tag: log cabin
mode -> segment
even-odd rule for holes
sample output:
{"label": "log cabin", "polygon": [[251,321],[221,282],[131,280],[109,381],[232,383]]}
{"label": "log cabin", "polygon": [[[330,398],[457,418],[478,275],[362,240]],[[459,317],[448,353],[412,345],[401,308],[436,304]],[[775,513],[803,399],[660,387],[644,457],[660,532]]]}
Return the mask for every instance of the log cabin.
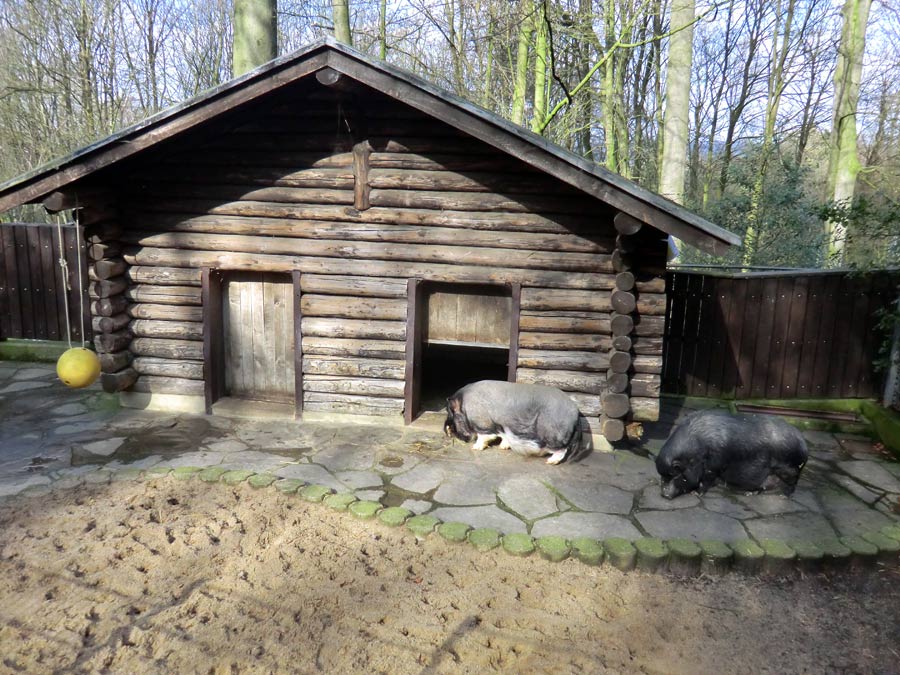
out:
{"label": "log cabin", "polygon": [[458,386],[483,378],[553,385],[571,394],[593,430],[612,442],[622,439],[627,424],[658,418],[666,301],[664,276],[669,237],[717,254],[740,239],[678,205],[412,75],[327,38],[0,186],[0,213],[23,203],[42,203],[51,214],[70,209],[84,230],[89,261],[94,345],[101,358],[103,388],[120,393],[123,405],[213,413],[246,401],[263,401],[299,416],[337,413],[386,417],[409,424],[424,411],[440,410]]}

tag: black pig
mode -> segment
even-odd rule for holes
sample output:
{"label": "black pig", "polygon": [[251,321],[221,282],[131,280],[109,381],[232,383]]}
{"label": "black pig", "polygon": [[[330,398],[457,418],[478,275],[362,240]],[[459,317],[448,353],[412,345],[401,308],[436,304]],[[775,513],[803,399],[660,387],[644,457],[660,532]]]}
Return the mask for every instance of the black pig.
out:
{"label": "black pig", "polygon": [[774,489],[780,481],[786,496],[792,494],[808,457],[808,451],[804,438],[798,430],[782,420],[774,417],[745,415],[733,416],[723,411],[702,411],[691,415],[673,431],[656,458],[656,468],[662,479],[661,493],[664,498],[671,499],[685,493],[695,491],[702,494],[720,478],[728,484],[745,491],[761,491]]}

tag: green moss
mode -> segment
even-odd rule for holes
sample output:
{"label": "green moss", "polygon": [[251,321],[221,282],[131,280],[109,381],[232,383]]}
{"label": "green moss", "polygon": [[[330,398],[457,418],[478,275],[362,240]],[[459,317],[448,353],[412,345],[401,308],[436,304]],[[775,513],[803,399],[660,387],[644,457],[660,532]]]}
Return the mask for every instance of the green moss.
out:
{"label": "green moss", "polygon": [[274,482],[274,487],[280,492],[286,494],[291,494],[296,492],[297,490],[305,485],[304,481],[297,479],[282,479]]}
{"label": "green moss", "polygon": [[346,493],[330,494],[324,497],[324,504],[330,509],[338,511],[346,511],[350,504],[351,504],[358,500],[354,494],[344,492]]}
{"label": "green moss", "polygon": [[535,543],[539,554],[545,559],[554,562],[560,562],[568,557],[570,550],[568,543],[565,538],[551,535],[538,538]]}
{"label": "green moss", "polygon": [[397,527],[402,526],[412,514],[409,510],[401,507],[390,507],[382,510],[378,515],[379,521],[388,526]]}
{"label": "green moss", "polygon": [[760,570],[765,554],[764,550],[752,540],[746,539],[731,543],[731,546],[734,552],[734,558],[733,562],[734,568],[745,573],[754,574]]}
{"label": "green moss", "polygon": [[888,525],[884,527],[879,531],[886,536],[900,541],[900,525],[896,524]]}
{"label": "green moss", "polygon": [[245,481],[255,474],[250,470],[231,470],[223,474],[221,478],[222,482],[229,485],[236,485]]}
{"label": "green moss", "polygon": [[35,340],[6,339],[0,341],[0,361],[34,362],[55,363],[68,348],[68,343],[62,342]]}
{"label": "green moss", "polygon": [[635,548],[630,541],[622,538],[608,538],[603,541],[603,546],[606,557],[610,564],[622,571],[627,571],[634,568],[637,554]]}
{"label": "green moss", "polygon": [[794,551],[799,562],[804,563],[816,563],[821,562],[825,554],[821,548],[813,542],[807,541],[792,541],[789,545]]}
{"label": "green moss", "polygon": [[887,536],[881,533],[875,532],[862,533],[861,538],[867,542],[875,546],[879,549],[880,555],[883,559],[889,559],[895,557],[900,550],[900,541]]}
{"label": "green moss", "polygon": [[863,401],[862,411],[865,416],[872,424],[879,439],[896,457],[900,458],[900,414],[885,408],[872,401]]}
{"label": "green moss", "polygon": [[465,523],[455,522],[447,522],[438,526],[437,531],[440,536],[446,540],[451,542],[460,543],[466,540],[467,534],[471,527]]}
{"label": "green moss", "polygon": [[470,544],[480,551],[486,551],[494,549],[500,545],[500,534],[497,530],[490,528],[479,528],[469,531],[467,537]]}
{"label": "green moss", "polygon": [[521,533],[505,534],[502,539],[502,545],[505,551],[513,555],[522,557],[530,555],[535,549],[535,545],[531,536]]}
{"label": "green moss", "polygon": [[382,506],[380,503],[371,501],[356,501],[348,507],[349,511],[356,517],[362,519],[372,519],[381,510]]}
{"label": "green moss", "polygon": [[705,540],[698,543],[701,550],[701,571],[706,573],[717,574],[725,572],[731,565],[733,557],[733,552],[731,548],[723,542],[715,540]]}
{"label": "green moss", "polygon": [[638,569],[650,572],[655,571],[665,566],[668,556],[668,549],[665,543],[661,539],[655,538],[645,537],[635,541],[634,546],[637,552],[637,556],[636,565]]}
{"label": "green moss", "polygon": [[604,554],[604,550],[602,544],[597,540],[586,537],[579,537],[571,540],[571,550],[572,554],[575,558],[583,563],[594,566],[599,565],[603,562]]}
{"label": "green moss", "polygon": [[301,498],[305,501],[313,503],[321,502],[324,498],[332,493],[332,489],[323,485],[314,484],[301,488],[298,493]]}
{"label": "green moss", "polygon": [[198,475],[201,480],[205,482],[218,482],[223,475],[227,472],[227,469],[220,467],[209,467],[199,472]]}
{"label": "green moss", "polygon": [[416,515],[407,520],[406,527],[418,537],[423,537],[433,532],[440,522],[437,518],[431,515]]}
{"label": "green moss", "polygon": [[844,536],[840,538],[840,542],[850,550],[852,555],[857,558],[864,559],[875,557],[878,553],[878,547],[858,536]]}
{"label": "green moss", "polygon": [[832,537],[816,542],[823,552],[824,556],[823,561],[834,567],[842,567],[849,563],[851,556],[851,550],[840,542],[837,538]]}
{"label": "green moss", "polygon": [[264,474],[255,474],[248,479],[248,484],[254,488],[265,488],[269,486],[277,480],[277,477],[271,474],[262,473]]}
{"label": "green moss", "polygon": [[147,469],[146,473],[152,476],[166,476],[172,471],[172,467],[168,466],[155,466]]}
{"label": "green moss", "polygon": [[783,541],[770,539],[764,539],[760,541],[761,548],[765,551],[765,557],[763,565],[763,569],[767,574],[776,575],[780,575],[785,574],[793,569],[793,563],[796,558],[796,554],[794,550]]}
{"label": "green moss", "polygon": [[180,480],[189,480],[202,470],[200,467],[177,467],[172,472],[173,477]]}
{"label": "green moss", "polygon": [[669,552],[669,571],[674,574],[681,576],[691,576],[697,574],[701,571],[702,549],[698,544],[688,539],[679,538],[666,541]]}

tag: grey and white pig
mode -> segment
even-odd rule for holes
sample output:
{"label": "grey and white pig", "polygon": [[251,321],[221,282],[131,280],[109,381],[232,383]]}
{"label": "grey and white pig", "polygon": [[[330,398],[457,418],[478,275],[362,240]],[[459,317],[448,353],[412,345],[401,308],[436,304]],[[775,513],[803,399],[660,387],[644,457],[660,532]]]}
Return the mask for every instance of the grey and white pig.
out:
{"label": "grey and white pig", "polygon": [[549,456],[546,461],[550,464],[579,459],[589,450],[589,443],[585,443],[580,424],[580,413],[572,399],[560,390],[547,386],[484,380],[464,386],[447,399],[447,416],[444,426],[444,432],[466,442],[475,439],[473,450],[483,450],[488,443],[500,438],[500,447],[525,456]]}
{"label": "grey and white pig", "polygon": [[745,491],[760,491],[771,490],[781,484],[785,495],[792,494],[808,457],[808,450],[801,432],[781,419],[767,416],[742,415],[734,416],[722,411],[709,410],[692,414],[672,432],[656,459],[656,468],[662,479],[661,492],[664,498],[671,499],[682,494],[695,491],[702,494],[720,478],[728,484]]}

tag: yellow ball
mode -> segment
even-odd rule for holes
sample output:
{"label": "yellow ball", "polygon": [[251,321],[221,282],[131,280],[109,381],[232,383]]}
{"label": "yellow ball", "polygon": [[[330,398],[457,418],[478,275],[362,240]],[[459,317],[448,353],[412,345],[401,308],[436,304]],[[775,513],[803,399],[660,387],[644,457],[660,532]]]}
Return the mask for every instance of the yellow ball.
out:
{"label": "yellow ball", "polygon": [[89,386],[96,381],[100,374],[100,362],[96,353],[81,346],[80,348],[71,348],[62,354],[57,363],[57,373],[61,381],[70,388],[81,388]]}

